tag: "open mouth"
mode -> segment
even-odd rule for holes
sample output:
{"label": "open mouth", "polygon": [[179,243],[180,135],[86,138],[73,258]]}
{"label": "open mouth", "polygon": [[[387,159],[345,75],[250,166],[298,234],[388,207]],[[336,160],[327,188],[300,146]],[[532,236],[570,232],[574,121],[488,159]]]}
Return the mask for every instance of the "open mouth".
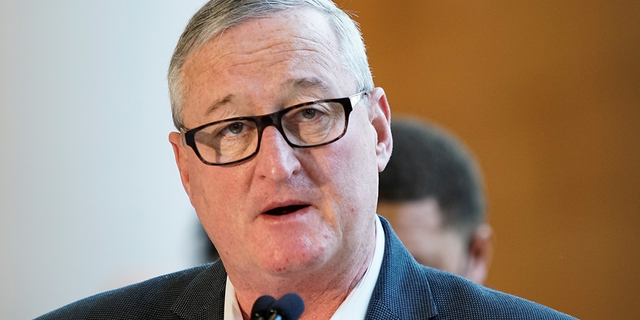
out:
{"label": "open mouth", "polygon": [[275,208],[267,211],[263,214],[278,216],[287,214],[292,213],[301,209],[308,207],[308,205],[291,205],[293,206],[288,206]]}

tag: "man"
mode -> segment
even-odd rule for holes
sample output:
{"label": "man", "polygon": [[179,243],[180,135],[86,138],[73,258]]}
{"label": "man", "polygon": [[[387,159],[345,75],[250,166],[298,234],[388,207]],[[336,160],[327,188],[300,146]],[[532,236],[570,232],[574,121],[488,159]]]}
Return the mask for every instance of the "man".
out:
{"label": "man", "polygon": [[491,254],[491,239],[492,229],[485,221],[485,211],[483,190],[479,170],[470,153],[457,141],[442,129],[430,124],[407,118],[393,121],[391,127],[394,140],[393,154],[386,168],[380,175],[380,189],[378,201],[378,213],[388,219],[399,238],[418,262],[425,265],[460,275],[479,284],[483,284],[488,272]]}
{"label": "man", "polygon": [[253,304],[262,294],[278,298],[292,291],[300,295],[307,305],[301,319],[400,319],[512,317],[517,318],[565,318],[562,314],[530,302],[485,289],[457,277],[423,268],[413,261],[385,221],[381,222],[376,215],[378,172],[384,168],[391,154],[390,111],[382,88],[374,88],[359,31],[349,17],[327,0],[214,0],[206,4],[192,19],[179,41],[170,65],[169,78],[174,119],[179,131],[169,135],[185,190],[203,225],[221,255],[220,262],[158,278],[83,300],[50,314],[42,319],[249,319]]}

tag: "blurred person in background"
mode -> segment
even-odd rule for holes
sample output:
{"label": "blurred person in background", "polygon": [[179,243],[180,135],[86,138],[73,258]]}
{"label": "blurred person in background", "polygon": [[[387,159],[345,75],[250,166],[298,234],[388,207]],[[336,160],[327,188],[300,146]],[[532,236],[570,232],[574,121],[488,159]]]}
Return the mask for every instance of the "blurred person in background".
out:
{"label": "blurred person in background", "polygon": [[380,188],[378,202],[378,213],[388,219],[399,238],[418,262],[425,265],[459,275],[479,284],[484,284],[490,264],[492,247],[491,239],[492,229],[486,222],[485,196],[479,167],[473,156],[463,144],[442,128],[415,118],[395,118],[391,124],[394,146],[392,156],[386,168],[380,175]]}

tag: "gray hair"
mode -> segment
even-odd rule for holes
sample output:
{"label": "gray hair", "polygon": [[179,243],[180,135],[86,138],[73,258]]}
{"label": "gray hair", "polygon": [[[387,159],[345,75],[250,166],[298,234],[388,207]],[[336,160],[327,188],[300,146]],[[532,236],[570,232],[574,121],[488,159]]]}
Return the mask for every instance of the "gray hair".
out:
{"label": "gray hair", "polygon": [[373,91],[373,81],[367,58],[361,33],[356,22],[329,0],[211,0],[202,7],[192,18],[186,27],[178,42],[171,60],[168,75],[169,90],[174,124],[179,131],[183,126],[183,120],[182,116],[184,84],[182,72],[183,65],[189,55],[201,48],[211,39],[227,29],[238,25],[249,19],[271,16],[277,12],[298,7],[308,7],[316,9],[325,15],[336,32],[342,55],[343,67],[352,74],[358,86],[358,91]]}

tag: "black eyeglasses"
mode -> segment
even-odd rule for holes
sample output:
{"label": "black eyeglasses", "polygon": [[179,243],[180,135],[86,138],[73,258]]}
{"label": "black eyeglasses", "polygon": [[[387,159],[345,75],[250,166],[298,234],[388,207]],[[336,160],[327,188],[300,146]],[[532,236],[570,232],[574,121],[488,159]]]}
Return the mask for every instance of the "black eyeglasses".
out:
{"label": "black eyeglasses", "polygon": [[291,147],[304,148],[326,145],[338,140],[346,133],[349,116],[353,108],[362,98],[367,93],[361,92],[348,97],[313,101],[300,104],[269,114],[261,116],[232,118],[213,122],[191,129],[183,128],[185,141],[187,145],[191,147],[202,162],[209,165],[227,165],[237,163],[255,156],[259,151],[262,134],[265,128],[273,124]]}

